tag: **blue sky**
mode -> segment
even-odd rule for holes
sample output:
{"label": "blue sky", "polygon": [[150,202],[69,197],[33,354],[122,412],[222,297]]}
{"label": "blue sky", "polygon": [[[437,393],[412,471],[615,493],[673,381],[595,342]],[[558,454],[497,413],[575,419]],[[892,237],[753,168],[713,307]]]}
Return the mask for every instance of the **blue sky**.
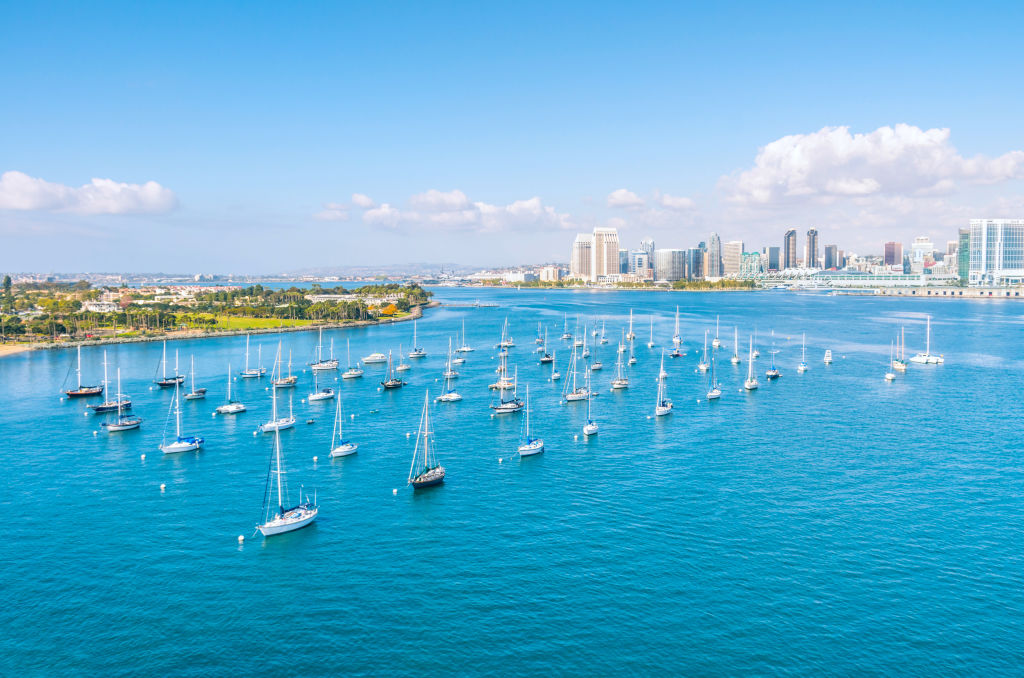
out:
{"label": "blue sky", "polygon": [[562,3],[325,4],[181,3],[4,3],[0,23],[0,236],[0,266],[8,270],[273,271],[310,267],[412,262],[509,263],[566,258],[575,231],[616,224],[627,245],[651,234],[661,246],[689,247],[712,230],[755,247],[775,243],[787,227],[819,227],[825,239],[859,252],[879,251],[882,240],[926,234],[943,243],[971,216],[1024,216],[1024,128],[1021,124],[1024,60],[1018,47],[1022,4],[777,6],[757,2],[722,5]]}

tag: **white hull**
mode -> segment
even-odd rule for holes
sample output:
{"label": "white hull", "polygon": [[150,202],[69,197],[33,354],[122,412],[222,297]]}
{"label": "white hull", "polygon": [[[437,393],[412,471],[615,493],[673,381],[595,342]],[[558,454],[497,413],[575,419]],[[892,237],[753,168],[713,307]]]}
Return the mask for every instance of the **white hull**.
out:
{"label": "white hull", "polygon": [[359,378],[364,375],[364,371],[360,369],[351,369],[344,372],[342,376],[343,379],[350,379]]}
{"label": "white hull", "polygon": [[598,425],[595,423],[590,423],[583,427],[582,431],[585,436],[597,435],[598,431]]}
{"label": "white hull", "polygon": [[664,416],[670,414],[672,411],[672,405],[666,406],[657,406],[655,410],[655,416]]}
{"label": "white hull", "polygon": [[220,414],[237,414],[246,411],[244,404],[238,403],[231,403],[229,404],[223,405],[216,407],[216,412]]}
{"label": "white hull", "polygon": [[165,454],[173,454],[186,452],[200,449],[202,443],[190,441],[178,441],[161,446],[161,451]]}
{"label": "white hull", "polygon": [[744,388],[749,391],[756,390],[759,385],[757,380],[747,380],[744,384]]}
{"label": "white hull", "polygon": [[619,380],[617,379],[612,381],[611,386],[612,390],[624,389],[628,388],[628,384],[629,384],[628,380]]}
{"label": "white hull", "polygon": [[721,392],[718,388],[708,392],[706,396],[708,400],[714,400],[720,398]]}
{"label": "white hull", "polygon": [[105,427],[108,432],[116,432],[137,429],[141,426],[141,420],[139,420],[131,423],[123,424],[118,423],[106,424]]}
{"label": "white hull", "polygon": [[455,392],[450,392],[439,396],[436,400],[440,402],[456,402],[462,400],[462,396]]}
{"label": "white hull", "polygon": [[588,392],[576,392],[574,393],[569,393],[565,395],[565,401],[579,401],[586,400],[588,396]]}
{"label": "white hull", "polygon": [[943,357],[927,354],[918,354],[908,359],[912,362],[918,364],[941,364],[945,361]]}
{"label": "white hull", "polygon": [[265,433],[270,432],[284,430],[294,427],[296,420],[294,417],[285,417],[287,418],[282,418],[275,421],[267,422],[260,426],[260,430]]}
{"label": "white hull", "polygon": [[333,390],[328,391],[322,391],[310,394],[307,397],[307,401],[311,402],[316,401],[326,400],[333,399],[335,396]]}
{"label": "white hull", "polygon": [[315,521],[318,515],[318,508],[311,511],[305,510],[295,517],[290,517],[286,514],[284,518],[278,518],[257,527],[265,537],[284,533],[300,529],[310,524]]}
{"label": "white hull", "polygon": [[348,456],[356,453],[359,445],[352,443],[344,443],[332,449],[330,454],[331,458]]}
{"label": "white hull", "polygon": [[366,356],[362,360],[363,364],[378,364],[387,362],[387,356],[380,353],[376,353]]}
{"label": "white hull", "polygon": [[313,363],[311,366],[311,370],[315,372],[337,370],[339,365],[338,360],[330,360],[326,361],[321,361],[317,363]]}
{"label": "white hull", "polygon": [[544,444],[542,440],[535,440],[533,442],[519,446],[517,451],[521,457],[530,456],[544,452]]}
{"label": "white hull", "polygon": [[552,381],[556,381],[561,379],[561,374],[557,372],[552,372],[551,377],[550,377]]}

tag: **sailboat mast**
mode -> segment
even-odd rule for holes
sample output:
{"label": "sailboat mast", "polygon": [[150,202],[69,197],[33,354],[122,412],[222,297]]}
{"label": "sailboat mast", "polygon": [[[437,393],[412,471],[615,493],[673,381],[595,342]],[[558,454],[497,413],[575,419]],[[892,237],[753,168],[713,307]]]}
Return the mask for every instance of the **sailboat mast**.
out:
{"label": "sailboat mast", "polygon": [[162,350],[162,378],[166,380],[166,342],[164,340]]}
{"label": "sailboat mast", "polygon": [[104,368],[104,372],[103,385],[105,390],[109,392],[108,386],[107,357],[107,353],[108,352],[104,351],[104,362],[103,360]]}
{"label": "sailboat mast", "polygon": [[81,390],[82,383],[81,374],[81,346],[79,345],[77,349],[77,380],[78,384],[77,389]]}
{"label": "sailboat mast", "polygon": [[930,316],[928,316],[926,320],[926,355],[930,355]]}
{"label": "sailboat mast", "polygon": [[[279,515],[284,513],[282,496],[281,465],[280,436],[279,430],[275,427],[275,443],[274,441],[277,472],[276,471],[277,479],[278,502],[279,510]],[[276,402],[276,395],[275,397],[275,404]]]}
{"label": "sailboat mast", "polygon": [[116,396],[117,400],[117,407],[118,419],[120,420],[122,413],[122,401],[121,396],[120,367],[117,370],[117,392]]}
{"label": "sailboat mast", "polygon": [[181,430],[180,426],[181,422],[180,408],[179,389],[177,382],[175,388],[175,407],[176,429],[176,437],[180,438],[181,434]]}
{"label": "sailboat mast", "polygon": [[248,373],[249,369],[249,355],[250,339],[250,335],[246,334],[246,343],[245,366],[245,373]]}
{"label": "sailboat mast", "polygon": [[227,399],[229,403],[231,400],[231,367],[229,362],[228,366],[228,370]]}

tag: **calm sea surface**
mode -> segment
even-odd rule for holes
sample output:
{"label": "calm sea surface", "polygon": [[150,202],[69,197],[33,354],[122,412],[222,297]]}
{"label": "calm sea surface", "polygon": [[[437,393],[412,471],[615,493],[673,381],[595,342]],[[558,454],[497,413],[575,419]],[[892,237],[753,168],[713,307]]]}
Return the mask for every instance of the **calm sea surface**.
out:
{"label": "calm sea surface", "polygon": [[[252,536],[262,503],[272,436],[252,433],[270,415],[269,381],[234,381],[233,390],[250,410],[236,417],[210,415],[225,396],[227,363],[237,372],[245,358],[243,337],[170,342],[184,368],[194,354],[198,383],[210,390],[206,401],[183,402],[185,428],[208,441],[201,452],[165,458],[159,450],[173,392],[150,389],[162,351],[159,343],[114,346],[106,350],[145,424],[138,431],[106,435],[81,400],[58,399],[75,353],[43,350],[0,360],[1,500],[7,531],[0,545],[0,673],[7,675],[278,675],[369,674],[375,675],[900,674],[1024,674],[1024,454],[1021,448],[1024,305],[1018,303],[827,297],[786,293],[676,294],[435,289],[440,302],[491,302],[500,308],[438,308],[419,321],[419,338],[430,357],[413,362],[404,390],[378,392],[383,366],[367,366],[363,380],[337,382],[357,456],[328,460],[334,401],[306,403],[316,333],[289,333],[279,337],[301,382],[292,395],[298,426],[281,434],[293,501],[301,485],[318,496],[322,511],[315,526],[268,540]],[[564,404],[534,350],[537,324],[542,322],[564,374],[569,345],[559,340],[565,313],[571,329],[603,319],[610,342],[596,351],[606,368],[595,374],[594,414],[601,433],[584,441],[585,402]],[[445,350],[464,320],[473,352],[460,370],[461,403],[434,405],[438,456],[449,472],[444,486],[415,493],[405,487],[424,392],[437,395]],[[531,392],[534,430],[547,441],[545,455],[513,460],[523,415],[490,416],[496,344],[506,315],[516,341],[510,361]],[[344,366],[347,339],[354,357],[411,346],[413,324],[324,333]],[[891,342],[905,325],[908,354],[925,349],[925,314],[932,314],[932,349],[947,359],[938,367],[913,365],[891,385],[883,380]],[[677,302],[688,356],[665,361],[674,414],[653,419],[659,352],[670,344]],[[720,314],[722,400],[708,404],[704,377],[694,372],[705,329],[713,330]],[[628,391],[610,393],[616,344],[633,308],[637,342]],[[757,328],[759,391],[742,393],[748,336]],[[103,349],[83,349],[87,383],[101,379]],[[279,338],[260,334],[252,343],[269,367]],[[773,329],[782,379],[764,381]],[[729,365],[736,325],[743,365]],[[796,372],[805,331],[809,372]],[[646,347],[652,315],[656,349]]]}

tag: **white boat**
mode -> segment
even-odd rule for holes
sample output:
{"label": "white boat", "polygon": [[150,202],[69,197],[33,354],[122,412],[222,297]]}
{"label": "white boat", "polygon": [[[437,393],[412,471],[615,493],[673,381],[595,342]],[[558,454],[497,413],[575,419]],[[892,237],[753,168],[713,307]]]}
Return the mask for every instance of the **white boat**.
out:
{"label": "white boat", "polygon": [[543,439],[530,437],[530,410],[529,387],[527,384],[526,405],[526,410],[523,431],[517,451],[520,457],[530,456],[544,452],[544,443]]}
{"label": "white boat", "polygon": [[673,403],[666,397],[664,362],[664,349],[661,358],[661,368],[659,373],[657,395],[655,411],[655,416],[664,416],[670,414],[673,408]]}
{"label": "white boat", "polygon": [[316,349],[316,360],[310,364],[312,372],[337,370],[339,365],[339,361],[333,357],[333,337],[330,343],[330,353],[328,358],[323,358],[322,343],[322,327],[320,327],[318,342]]}
{"label": "white boat", "polygon": [[631,342],[635,339],[635,334],[633,330],[633,311],[631,307],[630,311],[629,322],[629,328],[626,334],[626,339]]}
{"label": "white boat", "polygon": [[567,314],[563,314],[563,333],[560,338],[563,340],[573,340],[573,335],[568,331],[567,324]]}
{"label": "white boat", "polygon": [[602,320],[602,326],[600,334],[600,344],[603,345],[608,343],[608,340],[606,336],[605,329],[605,322],[606,321]]}
{"label": "white boat", "polygon": [[755,327],[753,337],[755,345],[755,347],[752,356],[756,359],[760,357],[760,352],[756,344],[756,325]]}
{"label": "white boat", "polygon": [[597,422],[593,419],[592,410],[592,393],[589,387],[589,373],[588,371],[586,390],[587,394],[586,398],[588,403],[587,408],[587,421],[582,429],[583,434],[588,437],[597,434],[599,429]]}
{"label": "white boat", "polygon": [[342,379],[349,379],[360,378],[364,375],[364,371],[357,362],[354,366],[351,362],[350,340],[346,339],[347,364],[348,366],[346,370],[342,375]]}
{"label": "white boat", "polygon": [[258,346],[258,356],[257,367],[253,368],[250,368],[249,363],[249,357],[250,335],[246,334],[246,341],[245,367],[239,375],[243,378],[260,378],[265,375],[266,371],[261,362],[261,346]]}
{"label": "white boat", "polygon": [[399,357],[399,361],[397,366],[395,366],[395,372],[403,372],[407,371],[411,369],[411,365],[407,364],[403,362],[403,348],[400,343]]}
{"label": "white boat", "polygon": [[498,348],[506,349],[515,346],[514,341],[510,334],[507,316],[504,320],[502,329],[501,338],[498,345]]}
{"label": "white boat", "polygon": [[165,454],[170,454],[186,452],[200,449],[204,442],[203,438],[195,435],[183,436],[181,432],[181,415],[179,393],[179,387],[175,386],[174,398],[171,405],[175,419],[175,440],[171,442],[166,442],[166,424],[165,427],[165,438],[160,447],[161,451]]}
{"label": "white boat", "polygon": [[542,364],[548,363],[552,363],[554,359],[553,353],[548,353],[547,335],[547,331],[545,328],[544,333],[543,342],[539,348],[539,351],[543,353],[539,361]]}
{"label": "white boat", "polygon": [[650,318],[650,333],[649,340],[647,344],[647,348],[652,348],[656,345],[653,339],[653,314]]}
{"label": "white boat", "polygon": [[719,316],[716,315],[716,333],[714,338],[712,342],[712,348],[716,349],[720,348],[721,344],[719,337]]}
{"label": "white boat", "polygon": [[775,355],[779,352],[775,349],[774,342],[770,351],[771,357],[770,365],[765,375],[768,380],[773,380],[778,378],[782,375],[775,364]]}
{"label": "white boat", "polygon": [[715,358],[712,354],[711,360],[710,381],[709,379],[708,390],[705,397],[709,400],[716,400],[720,398],[722,393],[720,385],[717,381],[716,377],[715,362]]}
{"label": "white boat", "polygon": [[412,485],[415,490],[437,485],[443,483],[445,476],[445,468],[438,463],[433,447],[433,433],[430,428],[429,413],[429,394],[426,393],[412,461],[408,477],[407,484]]}
{"label": "white boat", "polygon": [[332,399],[336,395],[334,390],[330,387],[319,387],[319,371],[313,371],[314,383],[314,391],[307,395],[306,402],[313,402]]}
{"label": "white boat", "polygon": [[889,362],[887,367],[889,368],[885,374],[885,380],[890,382],[895,380],[896,376],[892,368],[894,363],[893,354],[893,345],[891,341],[890,350]]}
{"label": "white boat", "polygon": [[590,357],[591,353],[587,343],[587,339],[586,326],[584,326],[583,342],[582,347],[582,351],[580,355],[581,358],[586,359]]}
{"label": "white boat", "polygon": [[[87,408],[92,410],[96,414],[115,412],[120,412],[126,410],[131,409],[132,405],[130,398],[118,392],[113,400],[108,399],[96,404],[87,405]],[[109,398],[108,366],[106,349],[103,353],[103,378],[101,391],[107,393]]]}
{"label": "white boat", "polygon": [[627,361],[629,365],[633,365],[637,363],[637,360],[634,353],[634,343],[631,339],[629,342],[629,357]]}
{"label": "white boat", "polygon": [[130,430],[139,428],[143,420],[138,416],[126,414],[120,406],[121,399],[121,391],[120,370],[118,367],[117,372],[117,391],[116,398],[119,404],[117,412],[117,419],[112,422],[105,422],[100,425],[110,432],[116,432]]}
{"label": "white boat", "polygon": [[296,420],[293,414],[291,397],[289,400],[289,416],[281,417],[276,416],[276,401],[274,407],[274,413],[271,420],[260,425],[259,430],[264,433],[289,429],[295,426]]}
{"label": "white boat", "polygon": [[[287,497],[283,488],[282,477],[285,472],[282,467],[282,449],[279,432],[274,430],[274,438],[272,464],[268,470],[261,518],[263,522],[257,525],[257,530],[266,537],[293,531],[307,526],[316,520],[319,508],[315,498],[311,503],[307,496],[306,501],[285,509]],[[276,478],[276,505],[270,504],[274,495],[272,487]],[[276,391],[272,390],[274,416],[276,417]],[[303,493],[300,486],[300,499]]]}
{"label": "white boat", "polygon": [[85,397],[97,396],[102,394],[104,390],[104,385],[94,386],[83,386],[82,381],[81,352],[81,344],[77,348],[77,388],[63,391],[68,398]]}
{"label": "white boat", "polygon": [[748,374],[744,384],[744,388],[749,391],[756,390],[759,386],[758,381],[754,375],[753,370],[753,338],[751,335],[748,362]]}
{"label": "white boat", "polygon": [[379,352],[375,352],[363,357],[362,362],[364,364],[373,364],[388,363],[388,356]]}
{"label": "white boat", "polygon": [[538,321],[537,336],[535,339],[535,344],[540,345],[546,343],[546,338],[545,333],[542,328],[542,323]]}
{"label": "white boat", "polygon": [[623,354],[619,353],[617,356],[616,367],[616,375],[611,384],[611,390],[627,389],[629,385],[629,380],[626,373],[623,358]]}
{"label": "white boat", "polygon": [[427,355],[426,351],[421,347],[418,344],[417,326],[418,320],[414,320],[414,330],[413,349],[408,355],[409,358],[416,359],[426,357]]}
{"label": "white boat", "polygon": [[891,365],[894,370],[898,372],[905,372],[907,368],[908,364],[905,353],[905,329],[902,325],[900,335],[897,341],[896,350],[896,356]]}
{"label": "white boat", "polygon": [[579,401],[585,399],[589,396],[589,389],[585,386],[579,386],[578,382],[577,357],[575,347],[574,347],[571,354],[568,369],[569,376],[563,388],[563,398],[567,401]]}
{"label": "white boat", "polygon": [[330,450],[330,458],[347,456],[356,453],[359,445],[343,438],[343,419],[341,405],[341,398],[337,399],[334,427],[332,434]]}
{"label": "white boat", "polygon": [[561,377],[561,373],[557,369],[556,352],[552,352],[551,370],[550,379],[552,381],[558,381]]}
{"label": "white boat", "polygon": [[801,362],[798,365],[797,369],[799,373],[805,372],[808,368],[806,361],[806,353],[805,336],[805,332],[802,336]]}
{"label": "white boat", "polygon": [[233,401],[231,397],[231,384],[232,380],[231,367],[229,362],[228,366],[227,401],[225,404],[221,405],[216,408],[216,413],[221,414],[237,414],[246,411],[244,403]]}
{"label": "white boat", "polygon": [[514,381],[508,374],[507,363],[508,351],[502,351],[498,354],[499,360],[499,365],[495,372],[499,375],[496,382],[489,385],[490,390],[508,390],[514,388]]}
{"label": "white boat", "polygon": [[703,354],[697,366],[700,372],[705,372],[711,367],[708,358],[708,331],[706,328],[705,332]]}
{"label": "white boat", "polygon": [[927,316],[926,339],[926,349],[924,353],[919,353],[911,357],[910,361],[914,363],[934,365],[941,364],[945,361],[941,355],[932,355],[930,352],[930,316]]}
{"label": "white boat", "polygon": [[831,350],[827,349],[824,355],[823,361],[825,365],[831,365],[833,362],[833,358]]}
{"label": "white boat", "polygon": [[164,341],[161,361],[162,371],[162,376],[153,380],[161,388],[168,388],[180,384],[184,382],[185,376],[178,373],[178,350],[175,351],[175,357],[174,374],[168,378],[167,369],[166,341]]}
{"label": "white boat", "polygon": [[452,380],[459,374],[451,368],[452,356],[452,347],[451,340],[449,340],[448,359],[445,371],[443,376],[444,380],[441,394],[435,399],[440,402],[456,402],[462,400],[462,396],[455,390]]}
{"label": "white boat", "polygon": [[740,364],[741,360],[738,354],[738,327],[734,327],[734,353],[730,360],[733,365]]}
{"label": "white boat", "polygon": [[674,334],[672,340],[673,345],[677,347],[681,345],[681,339],[679,317],[679,306],[676,306]]}
{"label": "white boat", "polygon": [[190,400],[205,399],[207,391],[207,389],[203,387],[197,388],[195,384],[194,355],[190,359],[190,374],[189,379],[191,390],[184,396],[186,400]]}
{"label": "white boat", "polygon": [[448,380],[458,378],[459,374],[453,367],[452,342],[450,337],[449,340],[449,344],[445,367],[445,369],[442,376]]}
{"label": "white boat", "polygon": [[288,367],[288,376],[281,375],[283,374],[272,375],[271,383],[274,388],[291,388],[295,386],[299,378],[291,373],[292,359],[291,349],[289,352]]}
{"label": "white boat", "polygon": [[511,398],[505,399],[506,389],[499,389],[499,400],[497,404],[490,406],[495,414],[501,414],[518,412],[523,409],[524,405],[523,401],[517,397],[517,368],[515,369],[512,385],[512,391]]}
{"label": "white boat", "polygon": [[462,344],[457,350],[458,353],[465,353],[475,351],[466,341],[465,324],[465,318],[463,318],[462,325]]}

